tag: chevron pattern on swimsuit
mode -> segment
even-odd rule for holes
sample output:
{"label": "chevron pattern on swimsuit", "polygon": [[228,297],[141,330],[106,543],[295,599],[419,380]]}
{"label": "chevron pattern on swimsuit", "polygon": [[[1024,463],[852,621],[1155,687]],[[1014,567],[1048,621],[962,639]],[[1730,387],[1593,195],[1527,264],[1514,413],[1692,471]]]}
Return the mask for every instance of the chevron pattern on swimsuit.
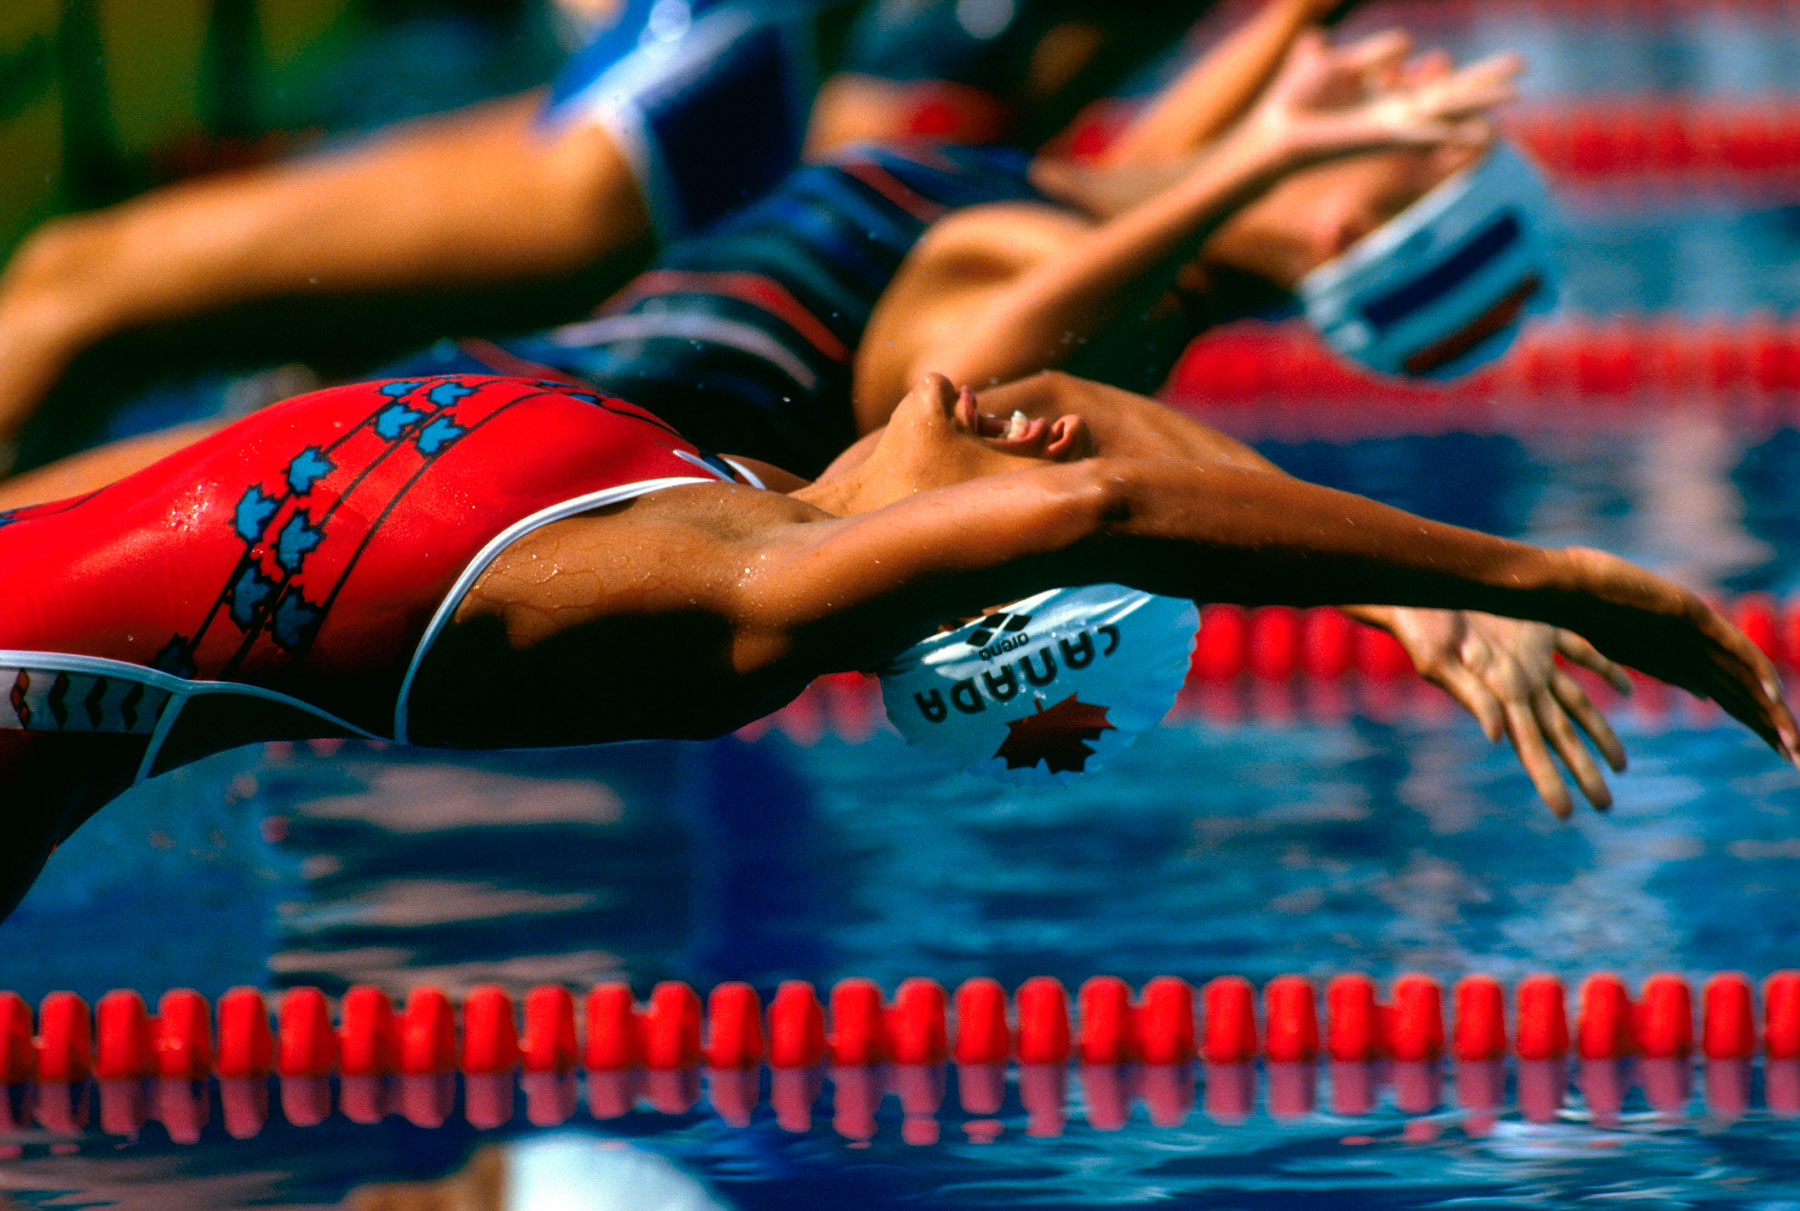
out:
{"label": "chevron pattern on swimsuit", "polygon": [[172,696],[169,691],[129,679],[98,674],[0,665],[0,729],[71,732],[95,732],[150,735]]}

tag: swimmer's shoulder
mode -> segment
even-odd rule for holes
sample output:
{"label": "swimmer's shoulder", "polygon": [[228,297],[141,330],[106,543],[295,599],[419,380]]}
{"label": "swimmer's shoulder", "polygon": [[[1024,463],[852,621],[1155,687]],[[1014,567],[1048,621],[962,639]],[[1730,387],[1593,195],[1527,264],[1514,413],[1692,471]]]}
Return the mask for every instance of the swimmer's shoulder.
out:
{"label": "swimmer's shoulder", "polygon": [[676,526],[686,527],[730,541],[748,538],[774,527],[832,520],[831,514],[782,492],[738,483],[693,483],[669,488],[587,515],[614,518],[622,525],[645,528]]}

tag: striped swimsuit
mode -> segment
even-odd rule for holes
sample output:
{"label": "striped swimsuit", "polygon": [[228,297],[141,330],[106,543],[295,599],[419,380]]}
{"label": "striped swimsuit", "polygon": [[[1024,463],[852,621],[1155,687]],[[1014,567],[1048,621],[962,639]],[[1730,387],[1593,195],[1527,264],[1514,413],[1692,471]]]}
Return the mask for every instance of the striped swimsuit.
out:
{"label": "striped swimsuit", "polygon": [[814,475],[856,437],[851,415],[852,360],[875,305],[915,244],[935,220],[962,207],[997,201],[1035,199],[1024,154],[1004,150],[921,146],[907,149],[858,149],[831,162],[798,170],[770,195],[700,237],[677,243],[592,318],[522,339],[446,343],[386,371],[393,374],[461,372],[542,375],[551,370],[648,408],[701,445],[766,460],[801,474]]}

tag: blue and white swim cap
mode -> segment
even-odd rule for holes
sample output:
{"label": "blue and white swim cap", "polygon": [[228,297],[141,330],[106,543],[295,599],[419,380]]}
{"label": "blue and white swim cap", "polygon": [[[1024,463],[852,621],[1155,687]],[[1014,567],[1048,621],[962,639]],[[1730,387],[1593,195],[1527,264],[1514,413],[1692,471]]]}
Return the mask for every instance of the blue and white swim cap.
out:
{"label": "blue and white swim cap", "polygon": [[1335,351],[1382,374],[1451,379],[1499,357],[1514,339],[1526,315],[1550,310],[1556,300],[1547,231],[1553,226],[1554,205],[1538,170],[1502,141],[1480,161],[1446,179],[1395,218],[1357,242],[1342,255],[1307,274],[1296,291],[1308,319]]}
{"label": "blue and white swim cap", "polygon": [[879,671],[887,717],[911,744],[930,750],[963,768],[1019,784],[1050,784],[1096,768],[1166,716],[1185,681],[1200,620],[1192,601],[1155,595],[1115,583],[1049,590],[987,612],[976,620],[952,624],[904,650]]}

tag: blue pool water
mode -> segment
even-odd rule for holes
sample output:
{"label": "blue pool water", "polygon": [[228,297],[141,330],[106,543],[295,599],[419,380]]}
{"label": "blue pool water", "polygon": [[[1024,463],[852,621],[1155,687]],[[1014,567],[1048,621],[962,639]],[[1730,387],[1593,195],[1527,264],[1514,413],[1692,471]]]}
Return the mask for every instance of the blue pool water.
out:
{"label": "blue pool water", "polygon": [[[749,980],[767,995],[780,979],[997,979],[1121,977],[1371,973],[1559,973],[1572,983],[1593,970],[1765,973],[1800,959],[1795,867],[1800,780],[1744,734],[1694,712],[1623,707],[1617,715],[1633,760],[1612,815],[1559,824],[1538,806],[1511,759],[1447,711],[1425,705],[1379,721],[1175,721],[1145,738],[1099,777],[1050,793],[943,775],[884,732],[867,741],[674,743],[458,760],[354,746],[231,753],[142,788],[91,822],[62,852],[0,939],[7,984],[24,994],[189,984],[213,996],[235,983],[470,987],[629,978],[642,994],[658,979]],[[1030,1138],[1016,1088],[996,1121],[946,1111],[935,1146],[908,1145],[891,1098],[867,1143],[834,1132],[828,1094],[808,1134],[783,1132],[764,1107],[748,1127],[729,1127],[705,1106],[675,1117],[644,1109],[587,1131],[668,1157],[731,1206],[1508,1206],[1603,1198],[1632,1204],[1773,1207],[1800,1204],[1800,1124],[1761,1112],[1734,1123],[1650,1114],[1636,1093],[1619,1124],[1590,1123],[1577,1098],[1557,1123],[1529,1124],[1509,1112],[1489,1131],[1470,1131],[1452,1110],[1412,1119],[1385,1104],[1368,1116],[1218,1123],[1196,1109],[1180,1126],[1153,1126],[1141,1104],[1121,1131],[1092,1128],[1075,1093],[1062,1135]],[[1648,413],[1627,429],[1564,435],[1493,433],[1266,447],[1292,469],[1451,519],[1545,541],[1598,541],[1721,588],[1793,588],[1796,511],[1781,489],[1800,447],[1794,431],[1737,431],[1702,410]],[[44,1134],[19,1136],[20,1159],[0,1164],[0,1192],[25,1206],[333,1206],[357,1182],[450,1173],[480,1141],[468,1126],[282,1126],[280,1113],[255,1140],[232,1141],[215,1119],[198,1145],[176,1145],[153,1123],[135,1141],[90,1134],[67,1156]],[[1691,457],[1677,484],[1662,442],[1679,437]],[[528,1134],[522,1114],[492,1139]]]}
{"label": "blue pool water", "polygon": [[[1649,972],[1770,971],[1800,964],[1800,776],[1706,712],[1622,706],[1615,715],[1633,760],[1612,814],[1558,825],[1535,801],[1515,762],[1438,699],[1383,717],[1316,718],[1247,697],[1242,721],[1175,719],[1079,786],[1023,792],[937,771],[884,731],[864,743],[766,738],[458,759],[361,747],[242,750],[157,780],[100,814],[65,847],[0,937],[0,983],[35,1001],[48,991],[191,986],[213,997],[234,984],[472,988],[628,978],[641,995],[660,979],[751,981],[767,996],[779,980],[966,978],[1184,977],[1428,973],[1435,975],[1620,972],[1634,987]],[[891,1097],[867,1141],[834,1130],[828,1091],[808,1132],[783,1131],[765,1104],[743,1128],[707,1108],[573,1122],[591,1149],[664,1158],[727,1206],[750,1208],[1220,1207],[1800,1206],[1800,1122],[1759,1110],[1727,1123],[1694,1097],[1685,1115],[1653,1113],[1634,1091],[1619,1122],[1597,1122],[1578,1097],[1554,1123],[1468,1122],[1454,1109],[1408,1116],[1386,1099],[1371,1114],[1220,1121],[1195,1108],[1179,1125],[1155,1125],[1141,1103],[1118,1131],[1095,1128],[1073,1081],[1064,1129],[1034,1136],[1016,1085],[997,1116],[962,1115],[953,1085],[933,1144],[912,1144]],[[1539,406],[1530,425],[1375,441],[1263,443],[1291,471],[1451,521],[1543,542],[1605,545],[1717,593],[1800,590],[1800,429],[1732,425],[1710,401],[1551,431]],[[216,1110],[198,1143],[177,1144],[154,1122],[135,1137],[0,1132],[0,1207],[335,1207],[360,1183],[451,1175],[484,1143],[533,1138],[521,1113],[500,1131],[331,1120],[230,1139]],[[1725,315],[1800,307],[1800,221],[1778,200],[1585,198],[1566,224],[1564,301],[1577,312]],[[1800,44],[1789,9],[1741,4],[1649,28],[1540,19],[1528,5],[1438,32],[1456,50],[1521,49],[1533,58],[1531,99],[1668,90],[1749,96],[1800,88]],[[414,105],[415,84],[393,98],[343,92],[386,113]],[[165,401],[149,398],[119,433],[166,420]],[[446,78],[436,42],[423,65]]]}

